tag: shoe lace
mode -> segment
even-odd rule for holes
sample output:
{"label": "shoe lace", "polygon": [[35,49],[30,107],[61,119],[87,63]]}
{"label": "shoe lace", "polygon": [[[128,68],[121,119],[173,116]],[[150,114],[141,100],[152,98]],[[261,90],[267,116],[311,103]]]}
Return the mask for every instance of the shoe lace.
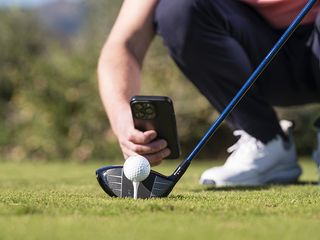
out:
{"label": "shoe lace", "polygon": [[228,148],[227,151],[229,153],[235,152],[244,147],[249,150],[261,149],[264,145],[262,142],[251,136],[243,130],[235,130],[233,133],[234,136],[238,137],[240,136],[239,140],[233,145]]}

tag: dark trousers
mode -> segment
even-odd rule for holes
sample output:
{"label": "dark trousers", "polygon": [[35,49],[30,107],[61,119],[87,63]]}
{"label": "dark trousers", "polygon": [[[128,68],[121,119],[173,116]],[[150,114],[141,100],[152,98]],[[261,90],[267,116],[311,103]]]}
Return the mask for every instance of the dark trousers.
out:
{"label": "dark trousers", "polygon": [[[282,34],[284,30],[275,29],[258,14],[254,9],[238,0],[160,0],[156,10],[155,19],[155,24],[157,31],[162,38],[176,64],[218,111],[222,111],[241,87],[248,77],[270,50]],[[300,26],[271,64],[227,119],[229,126],[233,129],[242,129],[263,142],[267,142],[279,134],[283,134],[273,106],[289,106],[309,103],[320,102],[320,84],[319,61],[316,55],[320,56],[318,37],[320,26],[320,16],[315,24]]]}

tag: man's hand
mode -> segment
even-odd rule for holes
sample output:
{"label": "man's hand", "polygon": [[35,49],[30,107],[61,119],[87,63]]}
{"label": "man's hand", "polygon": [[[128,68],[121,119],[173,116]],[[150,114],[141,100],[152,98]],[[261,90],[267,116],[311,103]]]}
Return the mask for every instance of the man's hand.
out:
{"label": "man's hand", "polygon": [[125,159],[126,159],[130,156],[137,155],[141,155],[147,158],[152,166],[155,166],[161,164],[162,160],[166,157],[170,155],[170,151],[167,147],[167,142],[162,139],[156,139],[157,133],[153,130],[142,132],[136,129],[131,128],[130,130],[126,130],[124,133],[120,134],[118,139]]}

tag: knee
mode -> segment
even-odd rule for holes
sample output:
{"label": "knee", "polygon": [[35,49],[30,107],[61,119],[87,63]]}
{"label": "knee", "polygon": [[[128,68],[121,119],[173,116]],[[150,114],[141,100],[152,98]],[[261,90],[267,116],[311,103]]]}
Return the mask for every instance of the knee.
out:
{"label": "knee", "polygon": [[318,12],[318,13],[315,20],[315,28],[318,30],[320,30],[320,12]]}

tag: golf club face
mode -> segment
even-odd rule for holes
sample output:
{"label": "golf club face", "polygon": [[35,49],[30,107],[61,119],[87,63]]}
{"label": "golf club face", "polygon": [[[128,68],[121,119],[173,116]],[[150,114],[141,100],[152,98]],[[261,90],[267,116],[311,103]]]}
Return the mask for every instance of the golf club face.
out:
{"label": "golf club face", "polygon": [[[112,197],[129,198],[133,198],[134,191],[132,182],[125,177],[122,166],[108,166],[100,168],[96,172],[96,176],[99,183],[102,188],[108,195]],[[151,171],[150,174],[146,180],[142,181],[139,185],[137,198],[143,199],[150,198],[156,198],[167,197],[173,188],[176,182],[169,177],[163,175],[154,171]]]}

